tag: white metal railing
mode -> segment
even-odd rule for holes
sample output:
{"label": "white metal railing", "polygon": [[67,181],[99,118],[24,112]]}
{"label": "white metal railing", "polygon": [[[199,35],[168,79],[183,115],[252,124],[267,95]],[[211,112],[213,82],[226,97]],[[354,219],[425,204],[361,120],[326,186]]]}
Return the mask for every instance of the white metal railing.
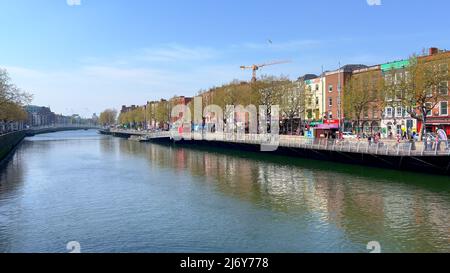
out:
{"label": "white metal railing", "polygon": [[63,125],[59,124],[54,124],[56,125],[42,126],[36,126],[25,128],[25,127],[19,130],[0,131],[0,135],[4,135],[17,132],[24,132],[35,131],[51,129],[55,129],[74,128],[93,129],[98,129],[101,127],[93,125],[72,124]]}
{"label": "white metal railing", "polygon": [[65,124],[67,125],[61,124],[54,124],[56,125],[40,126],[35,126],[24,129],[25,131],[30,130],[36,130],[55,129],[74,128],[86,128],[99,129],[100,127],[101,126],[93,125],[74,124]]}
{"label": "white metal railing", "polygon": [[180,135],[176,132],[164,131],[154,132],[131,130],[115,129],[111,129],[111,132],[131,134],[144,136],[150,139],[155,138],[167,138],[176,139],[214,141],[263,145],[267,144],[290,148],[310,149],[367,154],[401,156],[427,156],[431,155],[442,156],[450,156],[450,141],[432,142],[418,142],[400,141],[400,142],[383,139],[376,143],[365,140],[348,139],[340,140],[329,139],[311,138],[296,136],[261,134],[214,133],[202,132],[193,132],[183,133]]}

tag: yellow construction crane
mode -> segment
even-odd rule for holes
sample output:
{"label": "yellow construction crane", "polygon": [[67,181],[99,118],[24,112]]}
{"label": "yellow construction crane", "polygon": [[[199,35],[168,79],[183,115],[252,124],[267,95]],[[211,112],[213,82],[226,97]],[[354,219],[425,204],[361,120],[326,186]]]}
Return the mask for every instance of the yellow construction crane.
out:
{"label": "yellow construction crane", "polygon": [[247,66],[241,66],[240,68],[243,70],[252,70],[252,82],[256,82],[257,81],[257,77],[256,72],[260,69],[264,67],[273,65],[289,63],[291,61],[278,61],[274,62],[268,63],[263,64]]}

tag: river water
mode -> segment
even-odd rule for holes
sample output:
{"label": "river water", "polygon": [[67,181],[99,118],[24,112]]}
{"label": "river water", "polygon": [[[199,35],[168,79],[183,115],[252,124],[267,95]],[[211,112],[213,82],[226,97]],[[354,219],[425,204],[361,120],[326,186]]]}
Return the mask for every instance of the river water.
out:
{"label": "river water", "polygon": [[370,241],[380,242],[382,252],[450,252],[450,179],[446,177],[425,175],[299,159],[215,149],[201,150],[136,142],[100,135],[93,131],[76,131],[41,135],[26,139],[9,162],[0,169],[0,252],[67,252],[67,242],[78,241],[82,252],[368,252],[367,245]]}

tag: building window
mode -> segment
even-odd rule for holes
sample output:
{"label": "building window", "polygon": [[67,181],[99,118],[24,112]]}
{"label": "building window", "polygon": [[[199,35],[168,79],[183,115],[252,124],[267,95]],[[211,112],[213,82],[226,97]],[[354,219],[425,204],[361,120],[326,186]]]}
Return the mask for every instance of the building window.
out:
{"label": "building window", "polygon": [[448,64],[441,64],[440,67],[441,72],[445,75],[447,75],[449,71],[448,68]]}
{"label": "building window", "polygon": [[425,104],[427,111],[427,116],[432,116],[432,103],[427,103]]}
{"label": "building window", "polygon": [[372,115],[373,119],[377,119],[378,118],[378,114],[376,109],[375,106],[372,110]]}
{"label": "building window", "polygon": [[328,114],[328,119],[333,119],[333,116],[332,111],[329,111]]}
{"label": "building window", "polygon": [[448,93],[448,83],[449,82],[446,81],[442,82],[439,86],[439,93],[442,95],[447,95]]}
{"label": "building window", "polygon": [[393,78],[391,74],[386,74],[385,77],[385,82],[388,84],[392,84],[393,80]]}
{"label": "building window", "polygon": [[316,105],[319,105],[319,97],[316,97],[316,102],[315,100]]}
{"label": "building window", "polygon": [[403,73],[396,73],[395,76],[395,84],[400,84],[403,80]]}
{"label": "building window", "polygon": [[333,99],[331,98],[329,98],[329,107],[332,107],[333,105]]}
{"label": "building window", "polygon": [[396,117],[402,117],[403,115],[403,108],[401,107],[397,107],[396,110]]}
{"label": "building window", "polygon": [[444,102],[440,102],[440,115],[443,116],[448,116],[448,102],[446,101]]}
{"label": "building window", "polygon": [[334,91],[333,90],[333,85],[329,85],[328,90],[330,92]]}
{"label": "building window", "polygon": [[411,109],[411,107],[407,107],[403,108],[403,117],[410,117]]}
{"label": "building window", "polygon": [[317,83],[315,86],[315,90],[318,91],[319,91],[319,85]]}
{"label": "building window", "polygon": [[393,115],[393,108],[389,107],[387,107],[386,110],[386,117],[391,118]]}
{"label": "building window", "polygon": [[409,82],[411,78],[410,79],[410,74],[407,70],[404,75],[405,82]]}

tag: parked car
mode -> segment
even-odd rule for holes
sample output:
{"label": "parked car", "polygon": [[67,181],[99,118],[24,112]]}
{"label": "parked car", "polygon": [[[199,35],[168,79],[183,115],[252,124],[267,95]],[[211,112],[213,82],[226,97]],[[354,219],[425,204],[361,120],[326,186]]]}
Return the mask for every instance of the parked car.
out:
{"label": "parked car", "polygon": [[356,139],[357,137],[357,135],[356,135],[351,132],[343,132],[343,138],[346,139]]}

